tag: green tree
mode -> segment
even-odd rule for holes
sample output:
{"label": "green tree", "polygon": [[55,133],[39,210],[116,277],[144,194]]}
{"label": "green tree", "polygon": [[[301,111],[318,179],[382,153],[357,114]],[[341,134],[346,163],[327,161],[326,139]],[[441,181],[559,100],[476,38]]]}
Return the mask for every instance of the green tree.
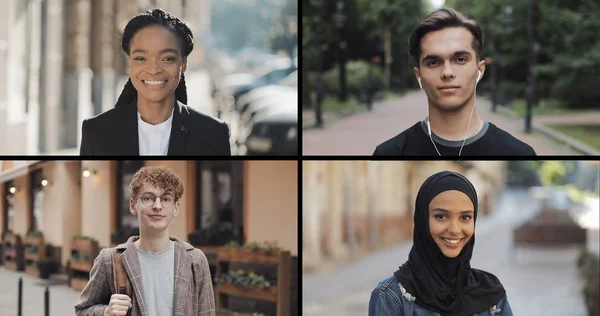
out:
{"label": "green tree", "polygon": [[[594,88],[600,85],[600,39],[597,35],[597,31],[600,27],[600,22],[597,18],[600,14],[600,3],[596,0],[537,0],[537,9],[534,15],[534,22],[537,31],[536,36],[539,47],[535,71],[536,77],[536,94],[538,99],[552,97],[563,101],[573,108],[590,107],[597,107],[600,99],[600,89]],[[527,59],[530,43],[528,35],[527,1],[507,0],[447,0],[445,6],[454,8],[479,22],[483,22],[484,34],[484,54],[489,56],[490,39],[485,36],[492,34],[497,53],[496,63],[502,76],[501,85],[508,98],[525,97],[525,85],[528,67]],[[505,9],[511,5],[513,22],[512,28],[505,24]],[[489,82],[489,76],[485,76],[483,83]]]}
{"label": "green tree", "polygon": [[[428,1],[402,0],[345,0],[344,12],[347,18],[344,25],[344,33],[347,44],[346,51],[349,63],[360,60],[370,63],[373,57],[378,56],[384,61],[379,67],[386,65],[386,60],[391,61],[389,73],[391,77],[392,88],[405,87],[412,77],[412,85],[416,84],[412,75],[412,64],[408,57],[408,39],[415,23],[425,15]],[[302,0],[302,39],[303,65],[308,71],[313,72],[317,69],[317,60],[322,63],[322,71],[325,72],[337,66],[337,50],[339,43],[339,32],[334,25],[332,17],[336,9],[336,1],[314,0]],[[321,47],[316,39],[320,28]],[[388,35],[387,55],[385,49],[386,32]],[[308,74],[305,78],[312,77]]]}
{"label": "green tree", "polygon": [[574,166],[572,161],[545,161],[540,164],[538,174],[539,172],[541,182],[545,186],[554,186],[561,185],[565,184],[564,180],[566,175],[572,170]]}

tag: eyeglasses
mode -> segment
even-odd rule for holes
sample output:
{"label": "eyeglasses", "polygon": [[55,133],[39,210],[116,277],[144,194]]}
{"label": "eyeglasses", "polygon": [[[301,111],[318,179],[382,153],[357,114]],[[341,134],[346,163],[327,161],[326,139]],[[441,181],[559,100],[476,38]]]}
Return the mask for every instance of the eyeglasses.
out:
{"label": "eyeglasses", "polygon": [[[140,198],[143,204],[147,206],[153,206],[155,202],[157,197],[155,195],[151,194],[145,194]],[[160,200],[163,206],[169,207],[173,205],[174,203],[174,199],[173,195],[169,194],[167,194],[157,198],[161,199]]]}

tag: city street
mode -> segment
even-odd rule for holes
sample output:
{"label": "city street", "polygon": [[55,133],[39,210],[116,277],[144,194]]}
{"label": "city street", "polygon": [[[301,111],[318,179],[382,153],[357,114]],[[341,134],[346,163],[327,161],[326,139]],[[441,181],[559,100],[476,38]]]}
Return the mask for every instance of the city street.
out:
{"label": "city street", "polygon": [[[532,217],[541,205],[540,201],[532,198],[526,190],[509,188],[504,191],[497,201],[494,212],[486,218],[480,216],[476,225],[476,241],[471,266],[494,274],[501,280],[506,290],[514,315],[586,315],[586,309],[581,294],[581,287],[577,272],[576,261],[579,251],[576,247],[546,248],[520,248],[515,250],[512,245],[512,230]],[[407,259],[413,241],[407,241],[390,248],[377,252],[356,262],[341,267],[334,271],[311,274],[305,273],[303,277],[303,307],[304,315],[315,316],[336,315],[361,316],[367,315],[370,295],[378,282],[391,275]],[[594,252],[599,253],[598,238],[598,227],[594,225],[594,229],[588,231],[588,245]],[[597,208],[590,212],[599,212]]]}
{"label": "city street", "polygon": [[[375,105],[372,111],[358,114],[335,121],[328,121],[325,115],[325,129],[304,129],[303,134],[303,155],[372,155],[376,146],[402,132],[427,116],[427,102],[425,94],[421,91],[412,91],[401,97],[394,97],[385,100]],[[538,155],[581,155],[570,148],[536,131],[531,134],[524,133],[524,119],[513,119],[501,114],[492,112],[490,102],[482,98],[476,98],[477,112],[481,118],[492,123],[533,147]]]}
{"label": "city street", "polygon": [[[23,277],[23,287],[22,316],[29,316],[44,315],[44,299],[45,285],[46,281],[29,275],[22,272],[15,272],[0,266],[0,315],[17,316],[18,288],[18,283],[19,277]],[[60,316],[75,315],[74,305],[78,302],[80,292],[73,289],[67,286],[66,281],[62,284],[53,285],[49,286],[50,298],[50,316]]]}

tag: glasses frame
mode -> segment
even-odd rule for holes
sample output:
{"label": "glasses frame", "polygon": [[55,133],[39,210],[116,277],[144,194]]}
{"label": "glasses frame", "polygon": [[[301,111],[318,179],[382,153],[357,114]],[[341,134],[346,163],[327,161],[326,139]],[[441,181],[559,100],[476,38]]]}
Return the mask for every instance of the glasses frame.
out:
{"label": "glasses frame", "polygon": [[[176,201],[174,196],[170,193],[165,194],[161,196],[155,196],[154,194],[150,193],[146,193],[137,198],[142,201],[141,202],[141,203],[146,206],[153,206],[156,202],[157,197],[159,199],[162,206],[169,207],[175,205]],[[149,204],[149,205],[144,202],[143,197],[148,195],[151,196],[155,197],[154,198],[151,204]],[[163,200],[163,198],[166,196],[171,196],[172,198],[172,203],[170,204],[165,204]]]}

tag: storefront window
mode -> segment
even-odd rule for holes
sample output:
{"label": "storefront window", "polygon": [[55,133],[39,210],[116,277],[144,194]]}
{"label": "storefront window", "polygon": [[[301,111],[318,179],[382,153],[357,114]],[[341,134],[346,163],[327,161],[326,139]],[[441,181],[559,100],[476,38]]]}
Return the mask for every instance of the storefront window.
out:
{"label": "storefront window", "polygon": [[132,214],[129,209],[129,187],[134,175],[139,169],[143,167],[143,161],[118,161],[117,174],[118,181],[117,196],[119,203],[117,220],[118,218],[117,226],[118,235],[119,242],[125,242],[130,236],[139,235],[139,225],[137,217]]}
{"label": "storefront window", "polygon": [[43,231],[43,209],[44,193],[42,184],[43,176],[43,170],[39,169],[31,172],[31,194],[32,202],[31,215],[30,230],[39,231]]}
{"label": "storefront window", "polygon": [[243,184],[242,180],[243,168],[242,162],[230,161],[203,161],[197,163],[198,206],[196,220],[196,228],[199,232],[196,243],[204,245],[223,245],[231,241],[242,243],[243,235],[243,214],[242,198]]}
{"label": "storefront window", "polygon": [[10,192],[10,188],[14,186],[14,181],[10,180],[12,181],[7,181],[4,185],[4,194],[5,200],[3,203],[3,221],[4,225],[3,229],[3,233],[6,233],[8,231],[14,231],[14,210],[13,206],[14,202],[14,194]]}

